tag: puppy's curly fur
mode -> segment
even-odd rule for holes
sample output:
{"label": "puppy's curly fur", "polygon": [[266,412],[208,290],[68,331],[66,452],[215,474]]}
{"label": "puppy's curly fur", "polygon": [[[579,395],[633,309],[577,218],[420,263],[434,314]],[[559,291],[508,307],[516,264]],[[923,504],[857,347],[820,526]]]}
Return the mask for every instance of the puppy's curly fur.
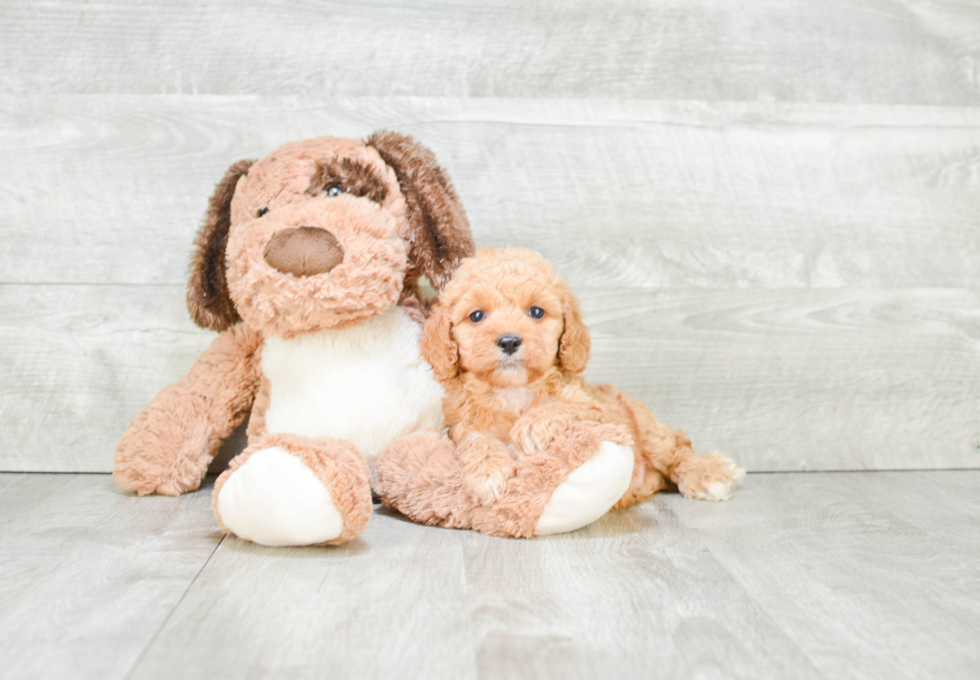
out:
{"label": "puppy's curly fur", "polygon": [[425,328],[421,350],[445,389],[444,412],[463,467],[463,486],[474,499],[486,507],[503,494],[519,459],[542,454],[565,434],[573,423],[612,424],[624,429],[623,440],[631,443],[635,461],[630,487],[614,508],[628,507],[664,488],[677,488],[684,496],[709,500],[726,500],[744,473],[732,460],[716,454],[697,455],[686,435],[655,419],[644,406],[613,386],[590,386],[579,374],[584,371],[590,355],[590,337],[578,301],[547,260],[525,249],[480,250],[475,258],[466,259],[445,289]]}

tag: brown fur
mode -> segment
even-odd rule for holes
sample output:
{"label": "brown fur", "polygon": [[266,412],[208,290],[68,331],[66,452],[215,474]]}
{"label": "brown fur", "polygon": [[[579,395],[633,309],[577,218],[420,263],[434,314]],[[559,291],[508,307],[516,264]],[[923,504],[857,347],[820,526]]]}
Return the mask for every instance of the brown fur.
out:
{"label": "brown fur", "polygon": [[142,495],[153,493],[172,496],[197,489],[221,443],[247,415],[260,380],[258,359],[261,337],[245,325],[238,324],[220,334],[196,361],[185,378],[161,391],[147,407],[129,424],[117,445],[114,458],[114,479],[122,487]]}
{"label": "brown fur", "polygon": [[[686,437],[657,420],[640,404],[612,386],[592,387],[576,374],[586,367],[589,347],[588,333],[577,300],[549,263],[534,252],[507,247],[498,251],[482,251],[477,258],[465,260],[443,293],[425,328],[421,349],[447,390],[444,406],[450,437],[458,445],[463,487],[486,507],[503,497],[515,467],[513,462],[523,456],[545,454],[563,441],[572,424],[587,422],[619,426],[629,433],[635,456],[634,479],[618,507],[629,506],[672,482],[685,496],[706,497],[722,493],[711,484],[733,485],[740,473],[735,465],[721,456],[697,456]],[[520,350],[509,357],[496,343],[504,335],[521,338]],[[544,309],[544,316],[537,320],[528,315],[532,306]],[[470,319],[475,310],[485,315],[477,323]]]}
{"label": "brown fur", "polygon": [[375,166],[366,164],[350,158],[325,159],[318,162],[316,171],[307,190],[309,196],[317,196],[323,193],[332,186],[338,186],[344,192],[359,197],[365,197],[379,205],[383,203],[388,190],[383,178],[379,175]]}
{"label": "brown fur", "polygon": [[514,459],[514,471],[507,484],[506,491],[488,507],[463,488],[464,467],[451,441],[443,434],[430,431],[416,433],[399,441],[381,452],[375,466],[375,484],[384,504],[397,510],[416,522],[448,528],[471,529],[501,537],[529,538],[534,536],[537,523],[553,491],[577,468],[594,457],[602,441],[628,442],[621,428],[583,421],[573,423],[547,452],[536,452]]}
{"label": "brown fur", "polygon": [[[463,210],[431,152],[406,137],[387,132],[372,136],[379,149],[360,140],[325,137],[286,144],[259,161],[241,161],[232,165],[214,191],[191,265],[187,304],[194,320],[202,327],[223,331],[182,381],[165,389],[130,423],[116,447],[114,478],[126,490],[174,495],[197,488],[216,449],[251,409],[248,450],[235,459],[216,487],[215,499],[224,481],[256,450],[274,441],[307,464],[328,488],[344,518],[343,542],[362,530],[370,514],[370,482],[364,457],[348,442],[307,438],[287,434],[267,435],[265,418],[273,388],[261,372],[260,357],[264,339],[353,327],[399,303],[421,325],[427,311],[416,286],[418,271],[433,272],[432,282],[439,286],[473,247]],[[336,197],[322,191],[334,181],[345,191]],[[304,234],[299,248],[292,246],[298,232]],[[379,150],[393,161],[388,165]]]}
{"label": "brown fur", "polygon": [[466,217],[449,178],[437,163],[432,152],[409,137],[388,131],[380,131],[368,138],[367,144],[376,149],[387,165],[393,168],[406,192],[407,215],[411,230],[408,236],[410,261],[419,262],[419,271],[425,275],[436,290],[442,290],[463,257],[471,256],[475,250]]}
{"label": "brown fur", "polygon": [[231,222],[230,213],[231,201],[240,178],[244,176],[254,161],[242,160],[232,165],[218,184],[210,200],[204,224],[198,235],[195,252],[191,265],[191,271],[187,294],[187,304],[194,322],[200,327],[221,332],[240,320],[228,294],[225,254]]}

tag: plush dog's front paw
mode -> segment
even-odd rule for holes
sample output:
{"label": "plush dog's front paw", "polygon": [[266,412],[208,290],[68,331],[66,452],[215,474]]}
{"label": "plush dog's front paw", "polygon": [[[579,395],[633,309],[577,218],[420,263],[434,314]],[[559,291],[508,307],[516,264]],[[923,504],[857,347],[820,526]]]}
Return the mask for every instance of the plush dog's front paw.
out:
{"label": "plush dog's front paw", "polygon": [[371,513],[369,473],[366,461],[352,446],[343,442],[315,442],[287,434],[263,438],[257,446],[249,447],[216,482],[212,507],[220,524],[238,537],[267,546],[321,545],[342,543],[358,535],[366,525]]}
{"label": "plush dog's front paw", "polygon": [[693,455],[678,464],[674,473],[678,489],[683,496],[701,500],[721,501],[729,499],[736,484],[744,478],[745,471],[729,458],[718,454],[705,454],[701,455]]}
{"label": "plush dog's front paw", "polygon": [[170,496],[175,496],[198,489],[211,459],[211,447],[207,424],[174,387],[162,391],[158,397],[129,423],[118,443],[114,455],[113,479],[123,489],[135,492],[142,496],[155,493]]}

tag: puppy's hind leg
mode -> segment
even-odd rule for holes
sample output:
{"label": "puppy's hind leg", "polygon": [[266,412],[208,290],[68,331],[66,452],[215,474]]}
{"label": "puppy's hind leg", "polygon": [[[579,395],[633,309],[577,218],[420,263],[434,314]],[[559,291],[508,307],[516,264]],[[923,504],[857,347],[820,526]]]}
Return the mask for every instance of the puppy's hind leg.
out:
{"label": "puppy's hind leg", "polygon": [[736,484],[744,478],[745,472],[734,461],[718,453],[696,454],[686,434],[675,430],[657,419],[640,403],[616,388],[605,386],[600,390],[605,398],[616,404],[629,422],[636,444],[637,459],[633,482],[630,488],[617,507],[628,507],[671,483],[685,497],[703,500],[721,501],[729,499]]}

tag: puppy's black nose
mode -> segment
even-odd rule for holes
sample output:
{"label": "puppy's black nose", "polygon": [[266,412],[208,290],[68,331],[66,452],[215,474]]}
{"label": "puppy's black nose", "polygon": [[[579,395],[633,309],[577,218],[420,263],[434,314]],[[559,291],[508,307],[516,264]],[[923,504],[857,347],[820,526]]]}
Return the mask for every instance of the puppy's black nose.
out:
{"label": "puppy's black nose", "polygon": [[498,338],[496,345],[501,348],[504,353],[511,355],[515,353],[521,344],[521,338],[515,335],[505,335]]}

